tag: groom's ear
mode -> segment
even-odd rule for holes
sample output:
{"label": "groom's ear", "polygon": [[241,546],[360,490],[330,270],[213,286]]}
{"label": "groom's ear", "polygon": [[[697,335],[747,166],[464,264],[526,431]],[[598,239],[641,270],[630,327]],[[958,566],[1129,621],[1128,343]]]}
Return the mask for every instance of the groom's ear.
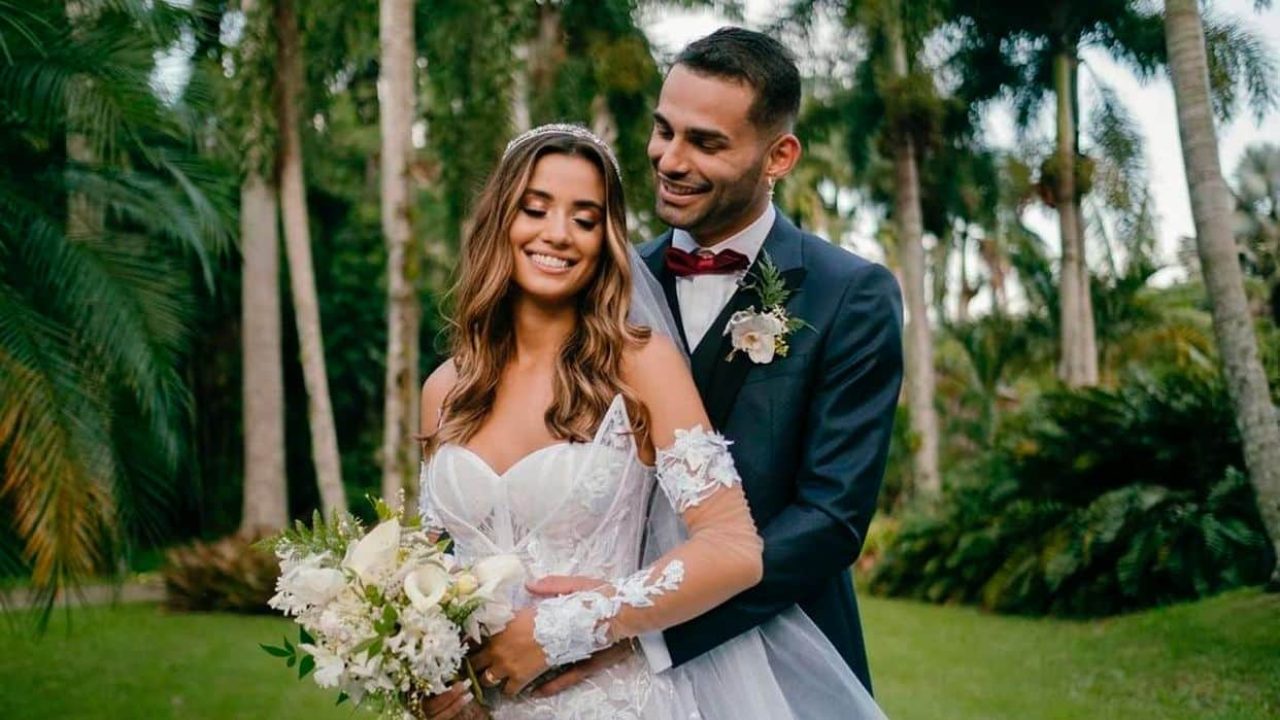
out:
{"label": "groom's ear", "polygon": [[799,140],[794,134],[788,132],[783,134],[774,141],[769,149],[765,167],[765,171],[768,176],[779,180],[787,176],[799,161],[802,155],[802,146]]}

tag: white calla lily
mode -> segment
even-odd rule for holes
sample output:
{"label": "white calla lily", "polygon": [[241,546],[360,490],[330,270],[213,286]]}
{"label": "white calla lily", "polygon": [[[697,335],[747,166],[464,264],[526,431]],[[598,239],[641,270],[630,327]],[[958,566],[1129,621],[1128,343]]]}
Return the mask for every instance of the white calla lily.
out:
{"label": "white calla lily", "polygon": [[364,537],[350,547],[342,564],[356,573],[366,583],[373,582],[393,564],[399,547],[401,527],[397,519],[391,519],[378,525]]}
{"label": "white calla lily", "polygon": [[427,564],[422,566],[407,574],[404,580],[404,590],[412,605],[421,612],[426,612],[438,605],[448,590],[450,583],[450,574],[439,566]]}

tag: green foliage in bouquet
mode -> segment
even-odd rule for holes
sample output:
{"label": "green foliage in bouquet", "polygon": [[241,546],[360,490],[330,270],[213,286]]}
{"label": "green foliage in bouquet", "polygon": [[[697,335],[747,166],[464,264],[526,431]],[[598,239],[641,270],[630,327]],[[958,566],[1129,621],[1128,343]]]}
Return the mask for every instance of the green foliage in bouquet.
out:
{"label": "green foliage in bouquet", "polygon": [[940,602],[975,603],[1000,612],[1078,616],[1103,615],[1212,594],[1227,588],[1264,582],[1274,562],[1243,467],[1240,445],[1226,391],[1217,375],[1200,371],[1128,378],[1116,390],[1055,391],[1044,396],[985,462],[973,465],[983,473],[955,482],[939,507],[908,514],[868,581],[873,592]]}
{"label": "green foliage in bouquet", "polygon": [[276,559],[268,552],[252,544],[247,539],[234,536],[209,543],[198,541],[168,550],[161,572],[166,590],[166,603],[171,609],[183,611],[212,611],[254,613],[270,612],[267,602],[273,594],[279,571]]}

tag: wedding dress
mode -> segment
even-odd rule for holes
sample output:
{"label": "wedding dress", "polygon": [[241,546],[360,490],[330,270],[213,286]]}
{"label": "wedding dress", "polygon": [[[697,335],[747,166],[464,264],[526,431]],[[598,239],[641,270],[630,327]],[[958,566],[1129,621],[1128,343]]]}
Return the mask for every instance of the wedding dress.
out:
{"label": "wedding dress", "polygon": [[[518,554],[531,577],[566,575],[608,579],[608,588],[551,599],[515,598],[520,607],[538,603],[534,635],[554,665],[569,663],[618,640],[660,630],[705,612],[726,598],[715,596],[715,564],[738,553],[759,553],[759,546],[724,439],[700,428],[677,432],[674,446],[659,450],[656,469],[640,462],[624,401],[616,396],[590,443],[556,443],[529,454],[500,475],[475,453],[458,444],[444,443],[422,464],[420,510],[428,527],[451,535],[455,552],[465,564],[502,552]],[[492,711],[498,720],[756,720],[827,718],[872,719],[884,717],[816,626],[797,607],[680,667],[655,674],[639,653],[552,697],[500,697]],[[666,565],[641,567],[651,499],[663,502],[685,541],[665,556]]]}

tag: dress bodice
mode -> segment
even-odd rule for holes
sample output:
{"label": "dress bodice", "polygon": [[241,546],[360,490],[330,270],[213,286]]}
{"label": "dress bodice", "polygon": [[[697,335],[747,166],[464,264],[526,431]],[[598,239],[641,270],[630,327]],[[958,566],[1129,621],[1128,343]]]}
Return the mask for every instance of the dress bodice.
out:
{"label": "dress bodice", "polygon": [[422,470],[423,511],[428,524],[451,535],[457,553],[465,563],[499,553],[514,553],[522,559],[531,577],[550,575],[584,575],[603,578],[621,577],[638,569],[646,503],[654,482],[652,470],[639,461],[630,422],[622,396],[616,395],[590,443],[560,442],[532,452],[499,475],[477,454],[461,445],[447,443],[440,446]]}

